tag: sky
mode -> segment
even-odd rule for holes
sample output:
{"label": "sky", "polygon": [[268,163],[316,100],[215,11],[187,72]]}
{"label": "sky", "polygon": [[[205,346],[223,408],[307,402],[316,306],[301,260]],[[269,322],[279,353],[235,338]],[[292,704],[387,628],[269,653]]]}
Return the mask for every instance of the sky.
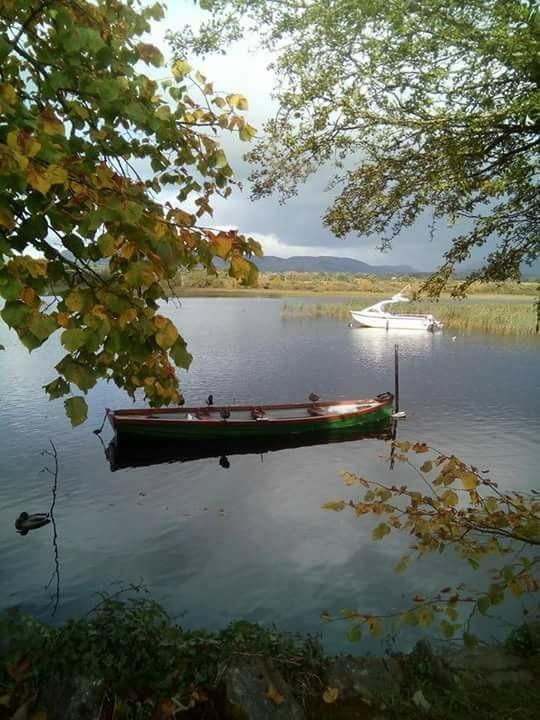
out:
{"label": "sky", "polygon": [[[430,239],[427,219],[404,231],[395,241],[392,250],[381,253],[377,248],[379,238],[351,236],[340,240],[323,226],[322,218],[331,201],[331,195],[325,190],[331,173],[316,175],[300,188],[299,194],[283,205],[274,197],[254,201],[250,201],[249,166],[241,157],[249,148],[248,144],[239,141],[236,136],[223,137],[223,144],[230,163],[243,186],[243,191],[236,191],[227,200],[215,199],[213,221],[217,227],[238,229],[244,234],[254,237],[262,243],[265,254],[286,257],[297,255],[330,255],[356,258],[373,265],[406,264],[420,271],[430,271],[436,267],[449,243],[451,232],[447,227],[439,227],[434,240]],[[245,117],[251,126],[261,129],[263,124],[276,111],[276,104],[272,97],[275,77],[268,68],[272,56],[258,48],[256,36],[249,36],[228,50],[225,55],[206,59],[188,58],[195,69],[199,70],[213,83],[216,90],[239,93],[247,97],[250,105]],[[192,0],[169,0],[166,19],[154,24],[151,39],[168,58],[170,54],[165,37],[167,30],[180,30],[187,24],[197,26],[206,14],[197,7]]]}

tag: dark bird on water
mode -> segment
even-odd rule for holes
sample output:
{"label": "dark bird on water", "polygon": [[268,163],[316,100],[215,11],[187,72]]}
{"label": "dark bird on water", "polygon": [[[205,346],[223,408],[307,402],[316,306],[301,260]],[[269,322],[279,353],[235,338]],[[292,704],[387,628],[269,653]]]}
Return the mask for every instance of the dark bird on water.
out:
{"label": "dark bird on water", "polygon": [[210,394],[207,399],[206,402],[206,403],[208,406],[212,406],[214,403],[213,394]]}
{"label": "dark bird on water", "polygon": [[320,400],[320,398],[317,394],[313,393],[309,393],[311,394],[308,397],[308,399],[312,402],[316,402]]}
{"label": "dark bird on water", "polygon": [[220,411],[220,415],[223,419],[227,419],[230,418],[231,414],[229,409],[225,408],[224,408]]}
{"label": "dark bird on water", "polygon": [[226,469],[230,468],[230,462],[226,456],[221,456],[219,459],[219,465],[224,468]]}
{"label": "dark bird on water", "polygon": [[39,513],[29,514],[23,511],[16,520],[15,525],[17,532],[22,535],[26,535],[31,530],[39,528],[50,523],[50,517],[48,513]]}

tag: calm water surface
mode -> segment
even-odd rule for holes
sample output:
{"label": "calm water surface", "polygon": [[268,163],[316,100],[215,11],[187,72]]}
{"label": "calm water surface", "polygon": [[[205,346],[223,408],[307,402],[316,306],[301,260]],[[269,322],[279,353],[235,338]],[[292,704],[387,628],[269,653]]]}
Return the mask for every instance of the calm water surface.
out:
{"label": "calm water surface", "polygon": [[[320,632],[330,648],[345,645],[343,625],[321,625],[320,611],[352,607],[374,612],[397,610],[416,592],[429,593],[455,580],[472,579],[451,553],[418,562],[403,576],[396,576],[392,567],[407,547],[409,538],[395,534],[380,543],[370,542],[371,520],[320,510],[324,501],[358,496],[358,491],[345,486],[339,472],[345,469],[382,481],[417,482],[406,466],[389,471],[385,443],[376,439],[292,449],[260,455],[230,456],[230,469],[221,468],[216,458],[111,471],[100,442],[91,431],[101,423],[104,407],[129,406],[130,400],[113,385],[101,384],[89,394],[90,418],[84,426],[71,430],[60,401],[48,403],[40,387],[53,377],[50,369],[63,353],[55,340],[30,355],[0,322],[0,394],[0,608],[17,606],[51,620],[53,586],[45,588],[54,569],[51,525],[21,538],[12,525],[20,511],[47,511],[51,501],[51,476],[40,471],[46,459],[40,454],[52,439],[59,451],[60,467],[56,513],[62,597],[53,621],[60,622],[95,606],[97,591],[114,592],[121,584],[142,582],[183,625],[221,627],[235,618],[277,624],[279,628]],[[449,334],[396,333],[351,329],[339,321],[281,319],[279,298],[191,298],[167,309],[187,338],[195,361],[183,378],[186,401],[198,405],[211,391],[218,402],[303,401],[312,390],[328,398],[365,396],[393,389],[393,343],[399,342],[401,362],[401,404],[409,417],[399,425],[399,438],[425,441],[489,469],[503,487],[538,487],[540,370],[538,341],[480,336],[459,336],[453,342]]]}

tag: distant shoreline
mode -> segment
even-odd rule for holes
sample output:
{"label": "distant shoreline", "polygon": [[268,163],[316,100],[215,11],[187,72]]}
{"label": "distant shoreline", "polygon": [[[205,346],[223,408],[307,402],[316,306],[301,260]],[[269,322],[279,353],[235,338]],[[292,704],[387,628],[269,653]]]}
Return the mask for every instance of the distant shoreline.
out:
{"label": "distant shoreline", "polygon": [[[280,299],[286,297],[335,297],[367,299],[376,301],[389,296],[388,293],[346,290],[348,291],[329,290],[319,291],[296,289],[289,289],[239,288],[180,288],[175,291],[174,297],[184,298],[193,297],[263,297]],[[535,294],[481,293],[472,293],[463,300],[455,299],[455,303],[466,302],[473,300],[493,301],[502,302],[535,302],[536,298]],[[449,294],[443,293],[440,301],[453,301]]]}

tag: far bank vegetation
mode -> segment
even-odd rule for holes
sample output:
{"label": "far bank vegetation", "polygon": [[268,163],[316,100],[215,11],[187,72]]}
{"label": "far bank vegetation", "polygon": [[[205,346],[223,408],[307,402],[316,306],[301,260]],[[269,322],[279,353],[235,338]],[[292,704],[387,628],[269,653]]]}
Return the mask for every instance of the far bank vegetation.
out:
{"label": "far bank vegetation", "polygon": [[[412,294],[419,291],[423,278],[406,276],[383,277],[375,275],[364,275],[349,273],[324,273],[296,272],[260,273],[258,287],[247,290],[241,288],[238,282],[222,270],[213,276],[202,270],[194,270],[188,273],[183,273],[177,277],[172,285],[174,292],[179,295],[202,294],[206,291],[221,290],[227,292],[238,291],[244,294],[274,292],[278,294],[310,294],[314,293],[363,295],[378,294],[387,297],[398,292],[409,284]],[[536,295],[538,282],[529,280],[524,282],[488,283],[474,283],[468,290],[468,295],[517,295],[534,297]],[[450,295],[452,291],[458,284],[457,280],[449,284],[446,295]]]}

